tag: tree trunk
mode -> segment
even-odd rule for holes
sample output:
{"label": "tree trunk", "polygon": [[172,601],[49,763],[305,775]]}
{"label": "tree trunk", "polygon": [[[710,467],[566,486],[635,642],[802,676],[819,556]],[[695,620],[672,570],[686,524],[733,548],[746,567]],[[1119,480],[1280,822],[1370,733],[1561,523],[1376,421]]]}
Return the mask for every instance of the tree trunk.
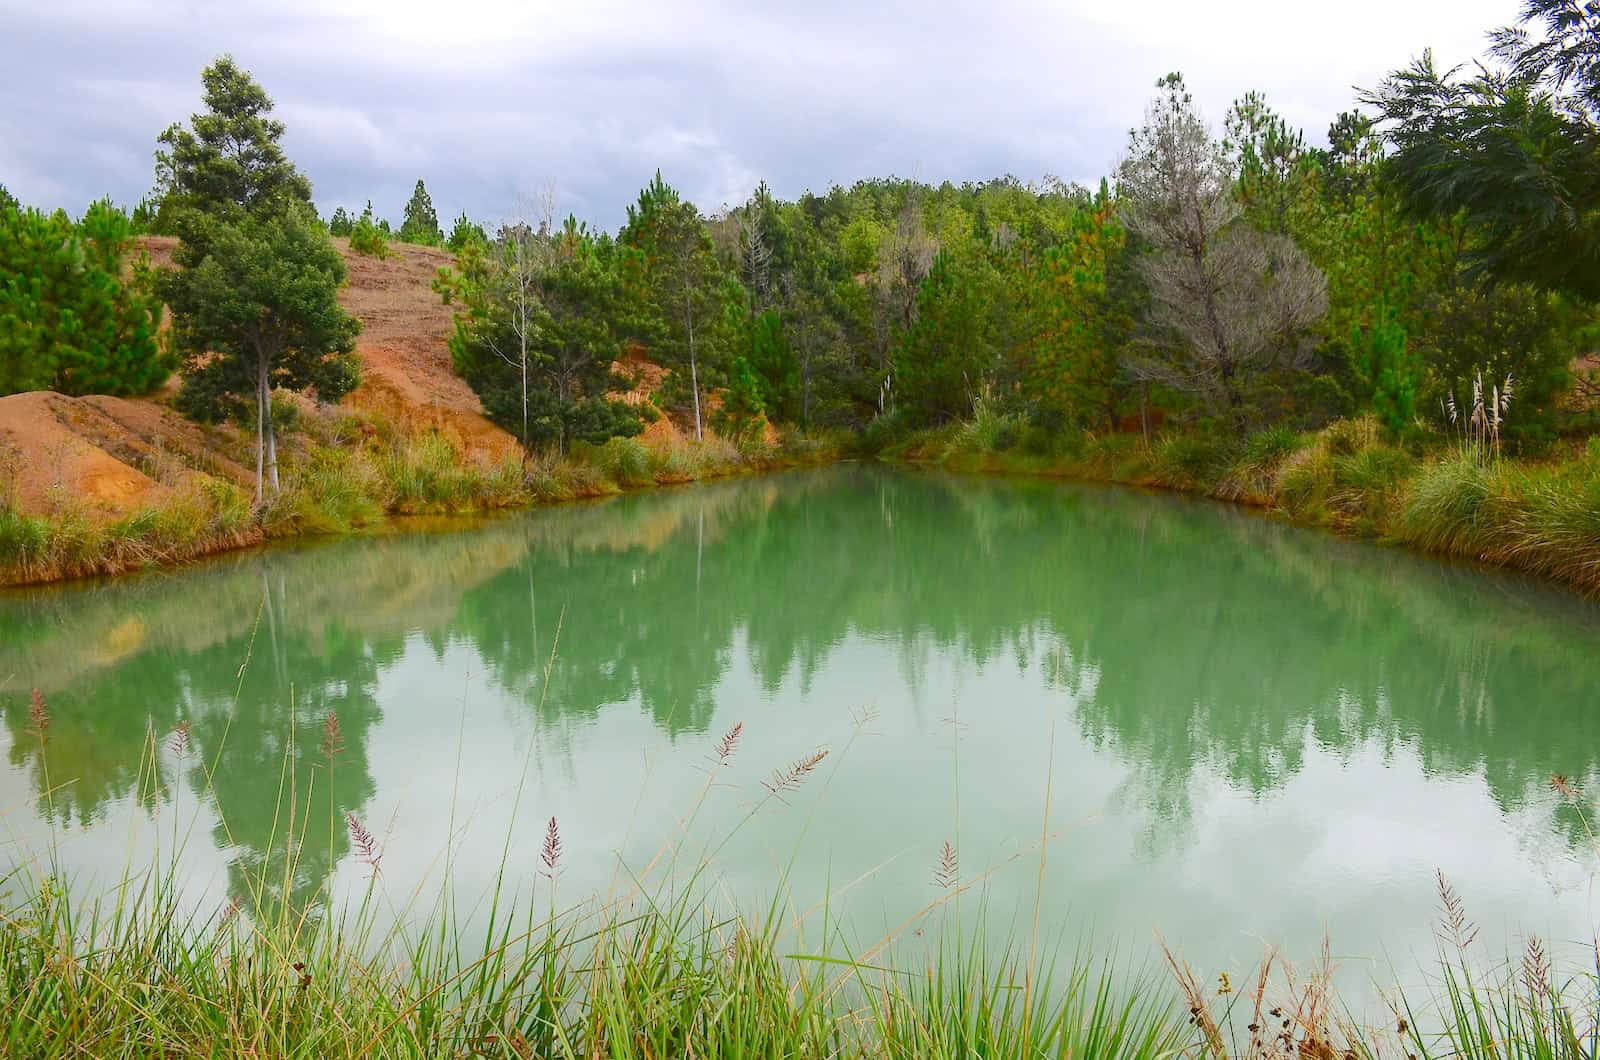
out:
{"label": "tree trunk", "polygon": [[524,458],[528,450],[529,440],[528,407],[528,367],[527,332],[527,313],[525,303],[521,310],[521,324],[519,328],[520,367],[521,375],[522,445]]}
{"label": "tree trunk", "polygon": [[692,390],[696,441],[703,441],[700,401],[698,386],[696,353],[694,340],[693,315],[686,287],[685,296],[685,319],[691,366],[691,384]]}
{"label": "tree trunk", "polygon": [[258,502],[262,499],[265,483],[270,483],[274,497],[280,492],[280,485],[276,454],[275,429],[272,418],[269,363],[266,355],[258,355]]}
{"label": "tree trunk", "polygon": [[[257,483],[255,500],[258,507],[262,504],[264,497],[264,481],[265,425],[268,418],[264,404],[264,371],[259,371],[256,390],[258,427],[257,448]],[[264,365],[264,361],[258,363]]]}

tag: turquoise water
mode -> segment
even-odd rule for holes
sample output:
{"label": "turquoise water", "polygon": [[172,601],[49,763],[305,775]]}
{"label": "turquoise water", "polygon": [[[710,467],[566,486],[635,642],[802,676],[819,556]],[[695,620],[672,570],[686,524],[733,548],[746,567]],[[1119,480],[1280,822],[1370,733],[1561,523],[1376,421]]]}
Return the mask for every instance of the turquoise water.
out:
{"label": "turquoise water", "polygon": [[[155,857],[175,857],[192,901],[220,906],[263,871],[301,903],[337,902],[366,888],[373,870],[351,851],[346,812],[379,836],[378,893],[397,915],[416,908],[449,861],[462,893],[489,887],[504,853],[517,890],[542,895],[540,845],[552,816],[563,838],[557,897],[575,901],[645,868],[701,799],[682,860],[711,849],[715,893],[760,910],[783,875],[797,916],[823,900],[855,937],[871,942],[948,892],[933,878],[946,840],[998,930],[1030,922],[1036,894],[1050,935],[1102,939],[1148,957],[1157,931],[1205,972],[1249,969],[1268,942],[1305,961],[1327,933],[1348,977],[1408,980],[1433,947],[1439,870],[1456,885],[1492,954],[1536,931],[1560,952],[1593,936],[1595,849],[1582,813],[1550,789],[1553,773],[1588,786],[1600,756],[1600,608],[1525,580],[1293,529],[1248,512],[1132,491],[847,466],[624,496],[461,527],[278,547],[179,570],[0,596],[5,861],[41,869],[51,853],[85,887]],[[830,753],[795,790],[768,797],[773,772],[823,748]],[[51,710],[42,751],[26,706],[36,686]],[[716,742],[738,722],[744,726],[728,765],[714,769]],[[342,748],[329,759],[322,746],[327,713],[338,715]],[[294,873],[281,884],[289,819],[297,831]],[[953,913],[949,907],[906,928],[905,938]]]}

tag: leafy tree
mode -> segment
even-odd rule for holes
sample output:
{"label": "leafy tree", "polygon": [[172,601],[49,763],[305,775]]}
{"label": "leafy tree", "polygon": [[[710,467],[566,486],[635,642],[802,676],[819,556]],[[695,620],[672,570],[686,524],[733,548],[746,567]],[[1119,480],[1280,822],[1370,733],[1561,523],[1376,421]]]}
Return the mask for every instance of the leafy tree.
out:
{"label": "leafy tree", "polygon": [[1304,188],[1313,166],[1301,131],[1293,128],[1271,108],[1259,92],[1250,92],[1233,104],[1226,117],[1223,147],[1235,177],[1235,193],[1251,223],[1266,231],[1288,235],[1291,209]]}
{"label": "leafy tree", "polygon": [[341,205],[334,210],[328,225],[330,235],[337,237],[348,237],[352,235],[354,228],[354,224],[345,208]]}
{"label": "leafy tree", "polygon": [[279,142],[285,130],[282,123],[269,117],[273,105],[269,95],[230,56],[224,55],[202,71],[204,112],[191,116],[189,128],[176,123],[160,134],[157,158],[158,185],[164,200],[174,211],[176,232],[184,241],[177,257],[180,265],[197,264],[206,247],[205,229],[211,224],[234,221],[246,214],[270,213],[286,202],[311,203],[311,184],[286,157]]}
{"label": "leafy tree", "polygon": [[431,246],[441,246],[444,238],[439,226],[438,217],[423,181],[418,179],[411,197],[406,206],[398,237],[403,242]]}
{"label": "leafy tree", "polygon": [[47,388],[70,394],[136,394],[151,391],[169,376],[173,364],[156,339],[161,306],[154,294],[152,274],[143,258],[126,268],[132,245],[132,225],[127,216],[104,199],[92,204],[80,222],[74,223],[60,210],[52,215],[12,205],[0,205],[0,394]]}
{"label": "leafy tree", "polygon": [[174,255],[179,267],[161,284],[172,312],[173,340],[183,359],[185,381],[178,405],[194,416],[213,418],[244,413],[252,396],[257,430],[258,501],[268,485],[279,490],[275,431],[270,412],[273,388],[312,389],[322,400],[335,401],[357,384],[358,362],[351,353],[359,324],[340,307],[336,295],[345,276],[344,263],[310,207],[310,185],[281,151],[282,123],[270,118],[271,102],[264,90],[226,55],[203,72],[205,112],[192,116],[189,129],[175,124],[162,134],[157,171],[181,241]]}
{"label": "leafy tree", "polygon": [[162,203],[159,197],[154,199],[149,195],[143,195],[129,214],[130,230],[132,234],[167,234],[159,230]]}
{"label": "leafy tree", "polygon": [[383,260],[388,257],[388,245],[386,231],[374,223],[372,202],[368,200],[365,209],[353,226],[350,235],[350,246],[353,252]]}
{"label": "leafy tree", "polygon": [[1096,422],[1114,425],[1120,373],[1119,343],[1108,336],[1112,311],[1107,299],[1108,266],[1124,245],[1125,236],[1107,195],[1094,208],[1078,210],[1064,239],[1010,269],[1014,284],[1023,288],[1010,297],[1027,306],[1027,332],[1016,352],[1022,401],[1042,420],[1086,426]]}
{"label": "leafy tree", "polygon": [[1389,306],[1381,304],[1373,314],[1375,323],[1367,329],[1354,328],[1350,341],[1360,376],[1373,396],[1373,404],[1380,421],[1390,433],[1398,435],[1408,430],[1416,419],[1419,394],[1423,379],[1423,366],[1414,352],[1408,349],[1406,332]]}
{"label": "leafy tree", "polygon": [[1495,33],[1494,66],[1479,66],[1471,76],[1437,68],[1429,52],[1406,69],[1394,72],[1364,98],[1376,108],[1395,149],[1389,166],[1409,205],[1417,211],[1442,216],[1463,215],[1479,235],[1471,247],[1472,265],[1492,275],[1591,300],[1600,299],[1600,11],[1587,0],[1525,0],[1519,25]]}

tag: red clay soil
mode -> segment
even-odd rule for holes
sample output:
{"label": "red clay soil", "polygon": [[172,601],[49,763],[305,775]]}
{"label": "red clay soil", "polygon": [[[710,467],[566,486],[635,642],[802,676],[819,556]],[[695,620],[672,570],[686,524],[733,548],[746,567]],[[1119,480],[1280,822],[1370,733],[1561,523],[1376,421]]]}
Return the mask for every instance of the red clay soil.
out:
{"label": "red clay soil", "polygon": [[[253,484],[253,467],[244,467],[229,454],[243,455],[249,444],[234,428],[204,428],[181,417],[167,405],[175,388],[169,384],[161,393],[143,398],[69,397],[46,391],[0,397],[0,490],[9,491],[24,512],[48,514],[71,502],[86,505],[91,512],[114,518],[161,499],[173,479],[193,470],[229,478],[247,486]],[[356,347],[363,364],[363,384],[345,403],[411,427],[436,428],[472,458],[488,463],[516,452],[515,439],[485,419],[475,394],[451,370],[447,341],[452,313],[430,286],[438,269],[452,262],[447,251],[394,245],[384,261],[350,253],[346,240],[336,240],[347,261],[349,280],[340,300],[364,325]],[[170,265],[175,239],[149,236],[140,243],[156,265]]]}

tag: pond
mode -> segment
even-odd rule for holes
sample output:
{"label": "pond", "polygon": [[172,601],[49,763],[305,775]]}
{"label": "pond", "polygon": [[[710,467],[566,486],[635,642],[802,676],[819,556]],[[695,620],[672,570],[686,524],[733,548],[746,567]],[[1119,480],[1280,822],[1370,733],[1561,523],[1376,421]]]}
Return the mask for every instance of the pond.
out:
{"label": "pond", "polygon": [[[1346,979],[1409,980],[1433,951],[1442,871],[1460,894],[1488,953],[1511,952],[1533,931],[1561,950],[1593,937],[1591,815],[1552,791],[1553,774],[1593,787],[1600,755],[1600,607],[1524,580],[1296,529],[1242,510],[1121,489],[845,465],[573,504],[459,527],[281,546],[182,569],[0,596],[0,682],[7,865],[56,861],[83,887],[151,859],[175,861],[191,900],[219,908],[263,870],[298,901],[339,903],[373,885],[392,911],[420,909],[448,865],[458,894],[489,889],[503,858],[517,892],[545,899],[541,844],[554,817],[563,845],[553,885],[564,904],[642,871],[698,805],[679,858],[711,855],[710,889],[759,911],[783,881],[793,913],[823,902],[855,939],[872,942],[948,892],[940,852],[950,842],[968,909],[981,902],[995,931],[1030,931],[1035,894],[1049,938],[1107,940],[1145,960],[1158,933],[1205,972],[1250,969],[1268,942],[1303,962],[1329,937]],[[377,837],[378,872],[351,846],[348,813]],[[824,750],[829,754],[786,791],[774,776]],[[49,704],[43,745],[27,710],[33,687]],[[718,742],[740,723],[736,749],[717,767]],[[298,849],[291,878],[279,871],[292,829]]]}

